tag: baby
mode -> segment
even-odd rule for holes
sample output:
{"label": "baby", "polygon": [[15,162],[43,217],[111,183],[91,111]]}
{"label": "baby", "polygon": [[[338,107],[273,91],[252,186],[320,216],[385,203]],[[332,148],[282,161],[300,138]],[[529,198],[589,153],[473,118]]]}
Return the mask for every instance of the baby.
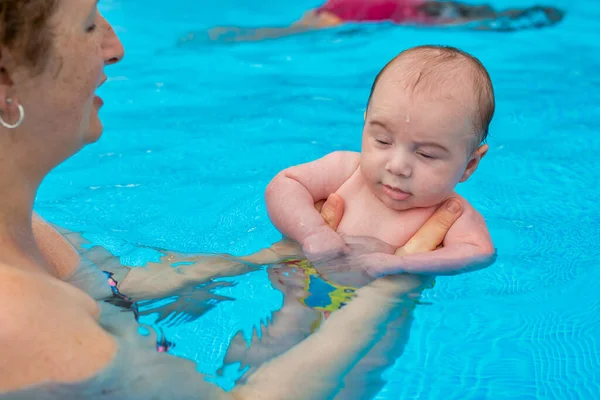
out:
{"label": "baby", "polygon": [[[372,276],[394,273],[449,275],[486,266],[496,253],[483,217],[463,198],[453,191],[456,185],[467,180],[475,171],[489,148],[484,144],[495,107],[492,83],[484,66],[474,57],[456,48],[436,46],[419,46],[402,52],[385,66],[375,79],[365,114],[361,152],[339,151],[331,153],[318,160],[283,170],[269,184],[265,193],[269,217],[282,234],[301,244],[308,260],[318,260],[346,252],[348,248],[342,236],[359,236],[374,237],[396,248],[402,247],[425,222],[442,202],[451,196],[462,202],[463,214],[447,233],[442,247],[432,252],[411,255],[376,253],[361,256],[361,263]],[[328,198],[334,192],[344,199],[344,214],[336,232],[328,227],[314,207],[315,202]]]}

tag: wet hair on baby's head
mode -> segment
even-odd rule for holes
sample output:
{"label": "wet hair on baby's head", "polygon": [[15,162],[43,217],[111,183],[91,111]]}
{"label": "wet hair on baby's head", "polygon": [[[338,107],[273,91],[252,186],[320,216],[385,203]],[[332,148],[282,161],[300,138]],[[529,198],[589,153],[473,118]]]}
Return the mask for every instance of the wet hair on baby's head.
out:
{"label": "wet hair on baby's head", "polygon": [[406,89],[414,93],[431,94],[439,93],[441,87],[451,87],[451,90],[464,88],[468,85],[472,86],[477,104],[476,114],[473,121],[474,131],[478,138],[480,143],[486,140],[490,124],[494,114],[495,108],[494,92],[490,76],[484,66],[478,59],[467,53],[454,47],[447,46],[425,45],[411,48],[402,52],[384,66],[374,80],[369,97],[368,106],[377,83],[384,72],[393,64],[402,63],[402,68],[400,73],[404,75],[402,79],[406,85]]}

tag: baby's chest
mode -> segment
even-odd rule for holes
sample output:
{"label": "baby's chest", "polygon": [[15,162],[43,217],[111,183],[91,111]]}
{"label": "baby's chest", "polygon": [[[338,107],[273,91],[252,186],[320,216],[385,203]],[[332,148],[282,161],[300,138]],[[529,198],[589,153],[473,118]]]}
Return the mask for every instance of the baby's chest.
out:
{"label": "baby's chest", "polygon": [[344,215],[337,229],[339,233],[351,236],[366,236],[376,238],[397,248],[403,246],[417,231],[431,215],[433,211],[429,209],[415,209],[403,211],[392,210],[379,201],[366,187],[365,190],[345,191],[340,193],[345,202]]}

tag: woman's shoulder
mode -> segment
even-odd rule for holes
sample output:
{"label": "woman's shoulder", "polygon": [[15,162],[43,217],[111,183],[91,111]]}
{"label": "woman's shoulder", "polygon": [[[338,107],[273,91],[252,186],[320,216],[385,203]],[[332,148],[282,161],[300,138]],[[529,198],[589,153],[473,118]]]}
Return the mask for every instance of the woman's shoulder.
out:
{"label": "woman's shoulder", "polygon": [[38,313],[40,310],[47,309],[49,303],[54,303],[58,308],[57,310],[68,308],[80,309],[96,320],[99,316],[99,311],[97,303],[83,291],[74,286],[55,277],[44,271],[43,266],[37,270],[23,269],[15,266],[0,264],[0,320],[0,326],[6,327],[6,318],[14,319],[15,323],[13,326],[18,326],[18,322],[27,322],[20,319],[32,320],[31,315]]}
{"label": "woman's shoulder", "polygon": [[0,308],[0,311],[6,311],[7,306],[25,306],[29,303],[22,300],[29,298],[32,294],[36,293],[39,288],[43,284],[45,276],[41,267],[39,272],[21,268],[17,266],[0,263],[0,304],[6,307]]}
{"label": "woman's shoulder", "polygon": [[94,301],[79,290],[45,273],[20,269],[14,266],[0,264],[0,342],[3,348],[3,352],[0,362],[0,392],[15,390],[29,385],[48,380],[69,381],[84,379],[94,374],[111,360],[116,350],[116,342],[97,324],[97,309]]}
{"label": "woman's shoulder", "polygon": [[61,279],[65,279],[73,274],[80,265],[81,261],[80,255],[70,242],[66,240],[63,235],[67,232],[60,232],[54,227],[43,219],[38,215],[34,213],[32,219],[32,225],[36,241],[43,254],[55,270],[57,274]]}

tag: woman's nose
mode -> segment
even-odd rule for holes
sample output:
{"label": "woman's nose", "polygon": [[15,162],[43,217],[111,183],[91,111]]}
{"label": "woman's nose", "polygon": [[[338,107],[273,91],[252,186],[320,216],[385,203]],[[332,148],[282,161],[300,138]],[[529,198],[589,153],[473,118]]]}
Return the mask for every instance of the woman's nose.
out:
{"label": "woman's nose", "polygon": [[117,63],[123,59],[124,55],[124,48],[121,42],[114,31],[112,27],[104,17],[100,16],[101,20],[102,27],[104,30],[104,35],[103,39],[102,46],[103,51],[106,65],[111,65]]}

